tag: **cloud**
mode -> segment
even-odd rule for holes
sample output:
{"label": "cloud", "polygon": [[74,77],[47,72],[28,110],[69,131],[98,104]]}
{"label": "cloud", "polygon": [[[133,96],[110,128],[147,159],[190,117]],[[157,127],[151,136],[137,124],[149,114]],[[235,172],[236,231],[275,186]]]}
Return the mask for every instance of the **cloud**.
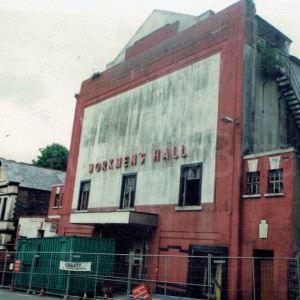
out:
{"label": "cloud", "polygon": [[46,94],[46,89],[44,85],[42,80],[38,77],[33,75],[19,74],[14,74],[6,72],[2,72],[0,75],[0,95],[2,102],[6,99],[10,101],[14,101],[16,104],[21,105],[27,107],[33,103],[39,102]]}
{"label": "cloud", "polygon": [[[237,1],[235,0],[214,0],[208,1],[190,0],[186,2],[179,0],[168,1],[154,0],[147,1],[141,0],[107,0],[1,0],[0,9],[0,40],[2,41],[0,49],[0,98],[1,104],[0,117],[1,121],[0,132],[0,155],[8,158],[30,162],[38,153],[38,149],[52,143],[57,142],[69,147],[75,104],[74,94],[79,92],[81,83],[95,72],[104,70],[106,65],[114,59],[149,15],[153,9],[162,9],[195,15],[200,14],[208,9],[212,9],[216,12]],[[273,5],[271,11],[269,1],[261,0],[255,0],[258,14],[295,41],[292,45],[293,50],[291,54],[299,56],[300,40],[296,40],[299,26],[297,11],[292,7],[297,7],[299,0],[277,1]]]}
{"label": "cloud", "polygon": [[[0,156],[6,158],[30,163],[39,153],[39,149],[55,142],[62,144],[68,148],[70,143],[72,124],[71,118],[74,112],[70,110],[66,112],[57,109],[55,113],[53,109],[49,109],[45,104],[41,105],[32,105],[31,109],[25,110],[23,106],[11,101],[7,101],[4,109],[0,110],[0,117],[1,121],[0,136],[1,151]],[[66,123],[65,119],[66,117],[69,121]]]}

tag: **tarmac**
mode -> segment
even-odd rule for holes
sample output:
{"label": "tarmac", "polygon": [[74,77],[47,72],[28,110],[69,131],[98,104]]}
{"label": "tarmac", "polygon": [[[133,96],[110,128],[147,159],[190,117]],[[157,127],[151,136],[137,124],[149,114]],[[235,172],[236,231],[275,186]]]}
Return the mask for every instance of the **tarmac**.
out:
{"label": "tarmac", "polygon": [[[46,294],[42,296],[39,296],[39,293],[26,293],[26,291],[16,290],[13,292],[9,292],[8,288],[1,288],[0,286],[0,300],[32,300],[82,300],[83,298],[84,297],[74,296],[69,296],[66,298],[63,296],[48,295]],[[175,297],[171,297],[159,295],[152,295],[152,299],[155,300],[191,300],[187,298]],[[114,299],[119,300],[124,300],[127,298],[123,295],[118,297],[114,297]],[[87,300],[91,300],[95,298],[87,298]],[[98,300],[102,299],[103,300],[103,298],[97,298]],[[134,299],[131,296],[130,299]]]}
{"label": "tarmac", "polygon": [[[46,295],[40,297],[38,293],[35,294],[31,293],[29,293],[27,295],[26,291],[20,291],[18,290],[10,293],[8,289],[1,289],[0,287],[0,300],[20,300],[24,299],[31,300],[35,299],[36,300],[40,299],[47,300],[56,300],[63,299],[63,297],[58,297]],[[77,299],[82,299],[82,296],[81,298],[77,297]],[[71,299],[76,299],[74,298],[68,298]]]}
{"label": "tarmac", "polygon": [[[82,297],[76,296],[71,296],[65,297],[61,295],[51,295],[45,294],[42,296],[39,295],[39,292],[32,292],[28,293],[24,290],[16,290],[12,292],[10,292],[8,288],[1,288],[0,286],[0,300],[29,300],[83,300],[83,295]],[[118,300],[124,300],[124,297],[122,297]],[[95,299],[93,298],[87,298],[87,300],[91,299]],[[102,298],[98,298],[96,299],[100,299]]]}

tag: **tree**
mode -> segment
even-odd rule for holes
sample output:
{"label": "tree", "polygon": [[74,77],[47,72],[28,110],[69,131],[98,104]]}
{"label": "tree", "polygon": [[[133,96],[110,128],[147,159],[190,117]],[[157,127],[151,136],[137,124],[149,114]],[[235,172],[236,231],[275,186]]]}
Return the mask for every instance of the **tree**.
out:
{"label": "tree", "polygon": [[69,153],[68,149],[62,145],[61,145],[57,143],[53,143],[52,145],[48,145],[44,148],[39,148],[41,155],[38,155],[37,158],[32,160],[33,165],[59,170],[66,171]]}

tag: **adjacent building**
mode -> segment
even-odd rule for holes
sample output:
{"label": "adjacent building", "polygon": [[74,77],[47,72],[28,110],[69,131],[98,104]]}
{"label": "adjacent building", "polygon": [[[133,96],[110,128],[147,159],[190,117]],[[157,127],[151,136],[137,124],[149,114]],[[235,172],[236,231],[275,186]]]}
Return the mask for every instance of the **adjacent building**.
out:
{"label": "adjacent building", "polygon": [[60,220],[60,211],[62,207],[64,195],[64,185],[56,185],[52,186],[51,193],[49,197],[48,206],[49,204],[47,216],[44,212],[42,215],[31,216],[22,216],[19,218],[18,233],[18,237],[32,238],[39,237],[50,237],[57,236],[57,231]]}
{"label": "adjacent building", "polygon": [[[270,259],[276,257],[290,257],[298,253],[300,244],[299,235],[299,137],[300,115],[299,95],[300,61],[289,53],[290,39],[256,14],[254,3],[249,0],[242,0],[215,14],[211,11],[195,16],[155,10],[106,70],[83,82],[77,101],[64,196],[64,204],[60,212],[59,235],[82,235],[115,238],[117,252],[160,255],[166,254],[235,257],[266,257],[256,268],[259,280],[254,284],[250,275],[244,270],[250,262],[236,259],[225,261],[215,260],[212,267],[215,271],[217,299],[251,299],[255,288],[259,299],[286,299],[287,291],[286,267]],[[192,278],[188,275],[193,273],[193,283],[208,284],[204,269],[196,265],[205,265],[206,261],[192,259],[186,267],[186,283]],[[142,261],[136,274],[152,279],[165,271],[156,256],[149,258],[157,268],[145,268]],[[187,291],[168,285],[168,293],[203,298],[208,292],[204,289],[191,288]],[[174,264],[173,277],[176,283],[176,264]],[[272,286],[276,288],[276,297],[272,293]]]}
{"label": "adjacent building", "polygon": [[[28,218],[30,216],[46,217],[48,213],[49,204],[52,187],[53,185],[64,184],[65,178],[65,172],[37,167],[29,164],[21,163],[0,158],[0,225],[1,249],[13,249],[17,232],[22,233],[23,227],[27,227],[30,232],[34,223],[33,221],[26,225],[26,220],[22,225],[22,220],[18,226],[19,219],[24,216]],[[43,236],[45,229],[38,220],[38,225],[30,235]]]}

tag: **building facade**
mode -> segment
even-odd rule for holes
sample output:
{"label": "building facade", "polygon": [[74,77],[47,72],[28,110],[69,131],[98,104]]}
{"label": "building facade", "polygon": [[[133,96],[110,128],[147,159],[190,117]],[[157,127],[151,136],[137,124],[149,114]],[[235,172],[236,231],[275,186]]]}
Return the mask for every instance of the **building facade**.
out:
{"label": "building facade", "polygon": [[[20,226],[18,226],[18,221],[21,216],[47,216],[52,185],[57,184],[63,184],[65,179],[65,172],[64,172],[42,168],[27,164],[4,159],[0,159],[0,221],[1,249],[13,249],[17,232],[20,231]],[[36,231],[36,237],[40,234],[42,234],[43,228],[39,228],[39,233]]]}
{"label": "building facade", "polygon": [[[243,260],[240,265],[241,270],[249,269],[254,262],[253,268],[255,268],[255,283],[251,282],[249,274],[241,271],[241,290],[246,291],[252,291],[254,287],[257,295],[263,295],[260,299],[270,299],[270,297],[276,299],[293,299],[293,297],[287,298],[287,292],[289,288],[287,273],[289,273],[288,266],[286,258],[293,257],[299,252],[299,178],[299,160],[298,153],[292,148],[246,155],[244,158],[243,167],[243,175],[241,218],[242,222],[241,231],[241,239],[240,252],[242,257],[249,257],[260,258],[256,260]],[[273,258],[282,258],[277,260]]]}
{"label": "building facade", "polygon": [[48,203],[48,212],[47,214],[32,216],[34,215],[26,216],[20,216],[18,224],[18,237],[28,238],[43,237],[50,237],[57,236],[57,230],[59,225],[60,219],[60,211],[62,207],[63,203],[64,193],[64,185],[56,185],[52,187],[51,192]]}
{"label": "building facade", "polygon": [[[113,62],[102,72],[83,82],[77,100],[63,206],[60,213],[59,235],[70,235],[76,233],[89,236],[111,237],[116,239],[117,252],[162,255],[168,254],[205,256],[209,255],[237,257],[244,255],[273,257],[294,255],[299,249],[299,224],[296,220],[299,198],[297,187],[298,156],[296,151],[299,139],[298,116],[299,91],[296,86],[300,68],[299,60],[289,55],[288,48],[291,40],[256,14],[253,1],[242,0],[216,14],[210,11],[196,17],[162,11],[154,11]],[[213,266],[218,279],[219,299],[238,299],[240,287],[249,287],[243,299],[251,299],[253,288],[251,281],[242,271],[242,264],[237,260],[230,260],[224,264],[217,260]],[[151,264],[158,268],[145,270],[142,263],[137,273],[146,275],[149,280],[164,271],[157,258],[153,257]],[[192,260],[186,267],[186,282],[190,280],[189,274],[194,273],[200,284],[208,283],[203,270],[196,269]],[[206,290],[179,291],[195,298],[205,297]],[[290,232],[284,236],[287,243],[283,248],[277,230]],[[286,282],[276,299],[284,299],[287,287]],[[281,275],[274,271],[273,285]],[[267,56],[274,58],[270,71]],[[278,217],[278,207],[286,212]],[[174,287],[169,287],[168,293],[174,294]],[[290,69],[296,72],[293,78]]]}

